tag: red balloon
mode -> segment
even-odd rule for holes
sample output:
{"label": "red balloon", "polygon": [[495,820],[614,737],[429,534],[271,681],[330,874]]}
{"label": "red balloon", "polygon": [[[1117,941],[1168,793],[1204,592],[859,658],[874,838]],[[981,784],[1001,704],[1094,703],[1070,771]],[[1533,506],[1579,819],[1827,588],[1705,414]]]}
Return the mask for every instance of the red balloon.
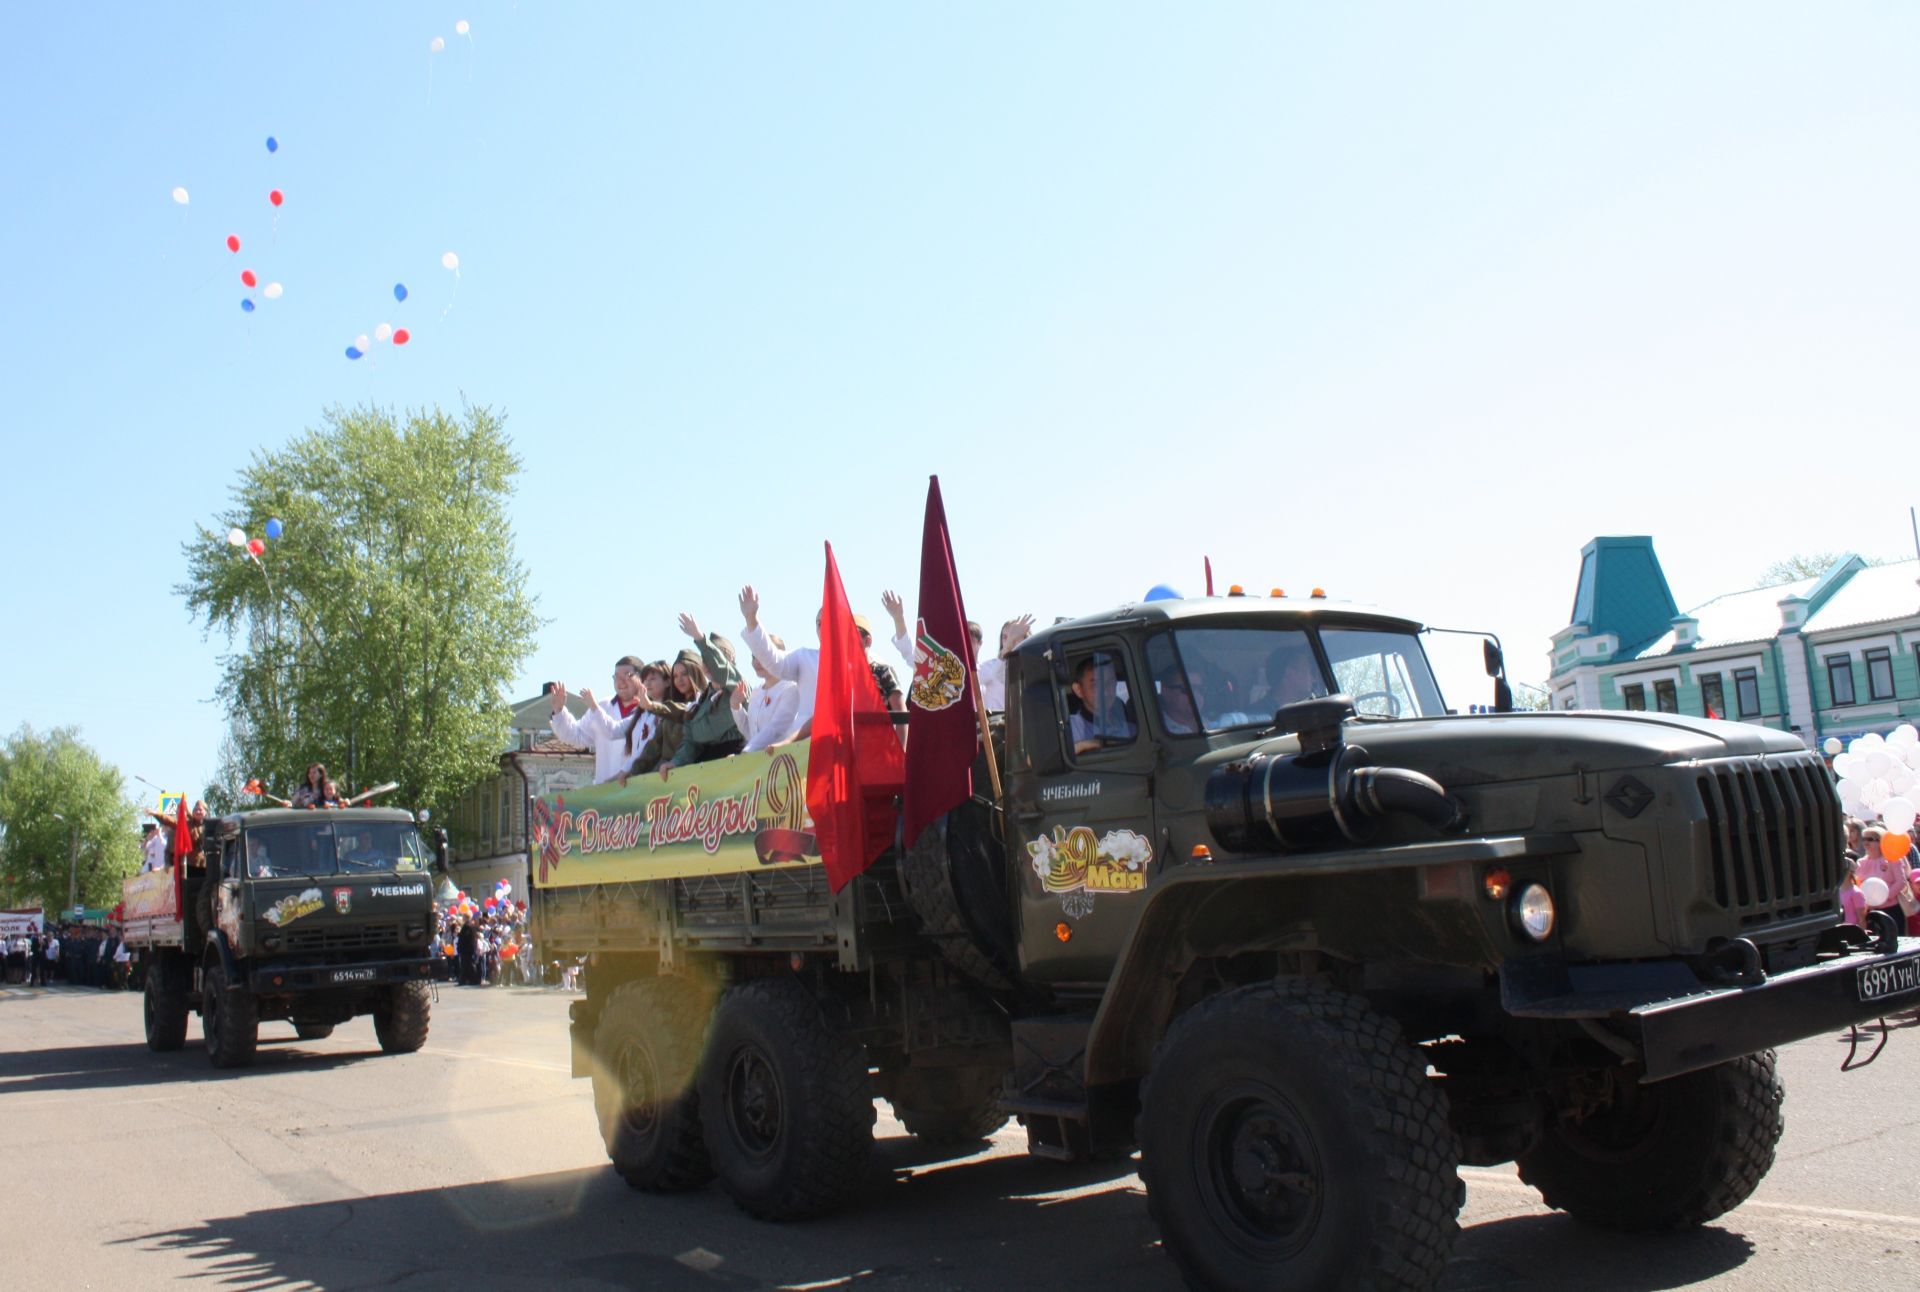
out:
{"label": "red balloon", "polygon": [[229,251],[236,253],[239,251],[241,244],[239,236],[230,234],[226,239],[226,245]]}
{"label": "red balloon", "polygon": [[257,285],[257,279],[255,273],[250,269],[244,269],[241,274],[240,277],[244,285],[251,288]]}
{"label": "red balloon", "polygon": [[284,198],[282,191],[278,189],[272,189],[269,194],[269,201],[273,206],[278,207],[283,204]]}
{"label": "red balloon", "polygon": [[410,339],[410,332],[406,329],[396,329],[392,335],[392,342],[397,345],[405,345]]}
{"label": "red balloon", "polygon": [[253,556],[257,558],[263,554],[265,546],[264,540],[256,537],[248,540],[247,549]]}

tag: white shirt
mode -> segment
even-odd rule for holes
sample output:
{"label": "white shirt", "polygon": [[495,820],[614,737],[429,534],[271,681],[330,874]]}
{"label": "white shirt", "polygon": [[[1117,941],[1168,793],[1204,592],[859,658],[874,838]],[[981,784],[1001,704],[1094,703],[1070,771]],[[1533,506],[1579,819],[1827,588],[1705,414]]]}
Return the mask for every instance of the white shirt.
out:
{"label": "white shirt", "polygon": [[[595,784],[613,781],[627,770],[657,726],[657,719],[644,709],[636,709],[633,715],[622,718],[615,700],[600,701],[576,721],[564,705],[550,716],[550,724],[555,736],[562,741],[592,749],[595,754]],[[627,737],[630,728],[633,736],[629,753]]]}
{"label": "white shirt", "polygon": [[60,940],[56,937],[49,937],[44,948],[44,958],[49,961],[54,961],[59,958],[60,946]]}
{"label": "white shirt", "polygon": [[819,650],[811,647],[782,650],[772,646],[763,627],[757,625],[743,630],[742,636],[753,656],[771,673],[798,686],[798,705],[795,729],[809,721],[814,713],[819,662]]}
{"label": "white shirt", "polygon": [[759,751],[792,735],[798,728],[799,687],[795,683],[782,679],[753,693],[746,705],[731,709],[735,723],[747,740],[744,752]]}
{"label": "white shirt", "polygon": [[994,657],[980,662],[978,666],[978,677],[984,706],[990,712],[1001,712],[1005,710],[1006,662],[1002,657]]}
{"label": "white shirt", "polygon": [[143,873],[166,868],[166,841],[161,830],[156,829],[147,836],[143,845],[145,858],[142,868]]}
{"label": "white shirt", "polygon": [[131,955],[126,943],[123,939],[115,950],[113,959],[117,963],[130,963]]}

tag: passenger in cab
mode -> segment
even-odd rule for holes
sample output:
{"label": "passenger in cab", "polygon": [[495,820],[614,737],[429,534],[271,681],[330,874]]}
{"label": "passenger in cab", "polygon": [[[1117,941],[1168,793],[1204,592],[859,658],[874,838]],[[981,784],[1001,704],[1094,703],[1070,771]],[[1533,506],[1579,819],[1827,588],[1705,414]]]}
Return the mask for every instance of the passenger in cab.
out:
{"label": "passenger in cab", "polygon": [[1070,690],[1077,706],[1070,716],[1070,730],[1074,753],[1079,754],[1099,749],[1105,745],[1130,741],[1136,735],[1136,728],[1117,692],[1118,679],[1112,659],[1102,655],[1094,655],[1082,660],[1075,671]]}

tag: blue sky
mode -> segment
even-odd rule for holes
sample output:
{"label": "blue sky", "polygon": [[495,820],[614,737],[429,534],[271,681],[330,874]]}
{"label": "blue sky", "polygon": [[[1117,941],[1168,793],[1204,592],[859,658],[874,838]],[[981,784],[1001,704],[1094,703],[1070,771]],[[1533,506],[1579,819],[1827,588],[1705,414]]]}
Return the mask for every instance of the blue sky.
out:
{"label": "blue sky", "polygon": [[[669,651],[679,609],[733,632],[739,584],[759,584],[769,625],[805,637],[831,538],[857,607],[877,615],[882,587],[912,588],[926,475],[941,475],[969,610],[982,621],[1096,611],[1165,581],[1197,593],[1201,555],[1250,588],[1311,586],[1502,634],[1518,678],[1544,677],[1546,638],[1566,622],[1581,544],[1598,533],[1652,533],[1683,606],[1750,584],[1773,557],[1817,547],[1908,554],[1920,194],[1920,12],[1904,6],[1630,5],[556,5],[449,2],[433,5],[40,6],[9,11],[0,45],[0,323],[12,631],[0,642],[0,726],[70,724],[131,775],[197,788],[212,770],[223,718],[211,700],[219,655],[173,594],[194,523],[211,523],[240,464],[342,405],[486,404],[504,412],[526,464],[514,515],[545,623],[516,695],[550,677],[601,685],[616,655]],[[413,344],[349,364],[343,347],[384,320],[413,330]],[[240,268],[286,289],[243,315]]]}

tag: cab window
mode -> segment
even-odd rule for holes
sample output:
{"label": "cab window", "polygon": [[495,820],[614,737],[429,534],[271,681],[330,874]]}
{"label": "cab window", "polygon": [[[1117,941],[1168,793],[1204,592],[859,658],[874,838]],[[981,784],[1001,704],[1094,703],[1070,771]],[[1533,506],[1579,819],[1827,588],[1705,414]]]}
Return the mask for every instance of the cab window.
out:
{"label": "cab window", "polygon": [[1069,653],[1067,663],[1068,681],[1061,698],[1068,722],[1070,751],[1077,758],[1097,755],[1104,750],[1133,744],[1138,735],[1138,716],[1123,657],[1118,651],[1094,649]]}

